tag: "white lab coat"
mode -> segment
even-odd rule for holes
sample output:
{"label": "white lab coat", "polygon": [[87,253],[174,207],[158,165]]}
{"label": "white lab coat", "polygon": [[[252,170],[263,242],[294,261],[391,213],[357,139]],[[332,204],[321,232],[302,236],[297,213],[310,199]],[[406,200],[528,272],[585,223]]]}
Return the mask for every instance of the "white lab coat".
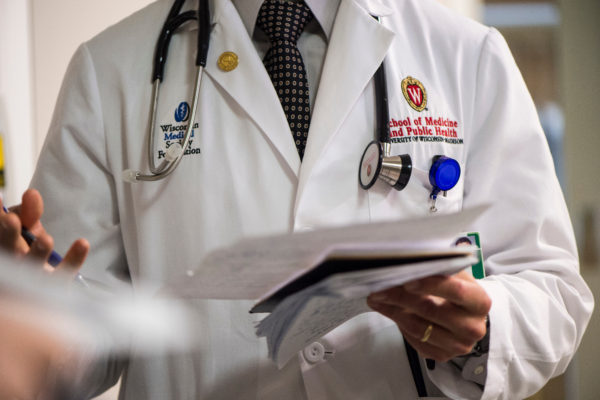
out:
{"label": "white lab coat", "polygon": [[[458,16],[431,0],[342,0],[330,40],[313,114],[305,157],[301,164],[284,114],[268,76],[233,5],[227,0],[213,0],[211,43],[201,93],[198,123],[190,150],[172,176],[160,182],[129,184],[121,181],[121,171],[130,168],[147,171],[146,137],[151,89],[151,62],[156,38],[172,1],[159,0],[81,46],[71,62],[57,105],[54,119],[32,185],[43,193],[46,203],[45,223],[61,251],[78,235],[89,239],[93,248],[82,274],[112,286],[121,280],[123,271],[129,271],[132,281],[151,280],[158,286],[197,265],[206,252],[243,237],[337,225],[429,215],[427,174],[433,155],[443,154],[459,160],[463,173],[457,186],[436,203],[441,214],[489,201],[493,206],[469,229],[481,232],[489,277],[480,282],[494,302],[490,312],[491,340],[484,399],[520,399],[536,391],[546,380],[563,372],[579,343],[593,307],[592,295],[579,275],[576,250],[569,219],[534,106],[503,38],[495,31]],[[367,313],[346,323],[319,341],[335,355],[312,364],[301,354],[280,372],[267,360],[265,343],[254,336],[255,316],[248,315],[248,302],[196,301],[195,307],[203,324],[196,329],[204,341],[194,353],[144,360],[132,356],[123,383],[124,399],[392,399],[417,397],[397,326],[375,313]],[[458,121],[457,136],[463,144],[419,141],[393,144],[393,153],[410,153],[414,164],[413,177],[405,190],[398,192],[380,182],[367,192],[358,187],[358,164],[366,144],[374,138],[375,118],[373,75],[385,57],[392,119],[444,118]],[[156,158],[172,138],[160,126],[180,126],[174,119],[179,105],[191,97],[195,28],[184,28],[172,41],[158,117]],[[451,365],[439,365],[427,375],[449,397],[477,397],[481,390],[461,377]],[[410,107],[401,90],[401,81],[409,75],[421,81],[427,93],[427,109],[419,112]],[[216,60],[225,50],[237,53],[240,65],[230,73],[219,69]],[[89,377],[91,390],[112,379],[119,369],[99,369]],[[398,235],[409,235],[398,222]],[[368,14],[382,15],[382,25]]]}

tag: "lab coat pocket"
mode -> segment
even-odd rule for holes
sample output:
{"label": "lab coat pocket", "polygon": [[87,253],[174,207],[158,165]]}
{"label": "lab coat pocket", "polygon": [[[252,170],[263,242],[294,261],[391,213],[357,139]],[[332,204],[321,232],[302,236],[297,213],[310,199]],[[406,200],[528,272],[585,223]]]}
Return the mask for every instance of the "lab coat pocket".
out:
{"label": "lab coat pocket", "polygon": [[459,178],[457,183],[452,189],[445,191],[434,192],[434,187],[430,180],[429,172],[413,166],[412,180],[413,188],[418,187],[414,190],[418,193],[419,198],[422,199],[424,189],[426,195],[427,211],[432,214],[435,213],[445,213],[443,214],[458,212],[462,209],[463,191],[463,182],[462,178]]}
{"label": "lab coat pocket", "polygon": [[455,187],[445,193],[441,192],[436,196],[435,211],[432,211],[433,202],[430,197],[433,188],[429,181],[429,172],[413,165],[411,177],[407,186],[401,191],[396,190],[382,181],[378,181],[369,191],[369,208],[371,221],[387,221],[395,219],[400,219],[424,217],[437,214],[458,212],[462,209],[463,189],[463,181],[461,177]]}

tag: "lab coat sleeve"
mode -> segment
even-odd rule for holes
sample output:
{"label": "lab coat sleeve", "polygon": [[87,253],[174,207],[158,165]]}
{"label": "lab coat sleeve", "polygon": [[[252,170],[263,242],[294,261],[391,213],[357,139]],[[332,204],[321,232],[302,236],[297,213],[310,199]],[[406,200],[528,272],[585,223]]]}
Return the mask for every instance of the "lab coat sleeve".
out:
{"label": "lab coat sleeve", "polygon": [[580,342],[593,308],[593,297],[578,271],[578,259],[572,227],[533,102],[504,40],[493,28],[488,34],[481,51],[472,106],[471,124],[466,124],[465,142],[469,145],[465,165],[464,207],[491,202],[491,208],[471,228],[481,233],[487,277],[479,282],[492,299],[489,355],[487,365],[487,377],[483,391],[462,378],[459,371],[450,363],[438,365],[428,375],[447,396],[455,398],[520,399],[533,394],[543,386],[547,380],[564,372]]}
{"label": "lab coat sleeve", "polygon": [[[91,250],[82,270],[82,274],[93,283],[95,281],[112,288],[120,281],[119,277],[126,268],[115,197],[113,178],[107,168],[107,159],[102,111],[95,69],[90,55],[85,45],[77,50],[69,66],[60,92],[52,122],[31,185],[40,191],[44,199],[45,209],[42,221],[48,232],[54,236],[56,249],[64,253],[75,238],[82,237],[89,239]],[[88,350],[97,363],[90,365],[81,387],[85,389],[76,398],[90,398],[114,384],[121,373],[122,363],[95,356],[94,349]]]}

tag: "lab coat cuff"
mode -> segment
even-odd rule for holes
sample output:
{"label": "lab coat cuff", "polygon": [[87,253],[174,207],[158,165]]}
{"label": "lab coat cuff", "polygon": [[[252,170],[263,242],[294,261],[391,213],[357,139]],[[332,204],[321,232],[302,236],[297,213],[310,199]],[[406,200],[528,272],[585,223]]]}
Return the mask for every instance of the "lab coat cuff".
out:
{"label": "lab coat cuff", "polygon": [[508,367],[513,357],[514,351],[510,340],[505,340],[511,337],[512,324],[510,316],[510,305],[507,297],[503,285],[496,281],[488,279],[478,281],[492,300],[492,306],[488,315],[489,321],[489,346],[485,368],[486,378],[481,399],[498,399],[511,394],[505,393],[506,387],[506,378],[508,371]]}

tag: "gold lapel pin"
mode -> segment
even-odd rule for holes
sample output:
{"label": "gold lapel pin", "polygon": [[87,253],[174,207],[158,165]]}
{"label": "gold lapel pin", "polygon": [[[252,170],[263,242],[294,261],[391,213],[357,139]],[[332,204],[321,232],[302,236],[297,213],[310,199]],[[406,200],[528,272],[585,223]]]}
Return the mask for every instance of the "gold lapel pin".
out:
{"label": "gold lapel pin", "polygon": [[239,59],[237,55],[233,52],[228,51],[221,54],[218,60],[218,66],[222,71],[229,72],[233,70],[237,67],[239,63]]}

